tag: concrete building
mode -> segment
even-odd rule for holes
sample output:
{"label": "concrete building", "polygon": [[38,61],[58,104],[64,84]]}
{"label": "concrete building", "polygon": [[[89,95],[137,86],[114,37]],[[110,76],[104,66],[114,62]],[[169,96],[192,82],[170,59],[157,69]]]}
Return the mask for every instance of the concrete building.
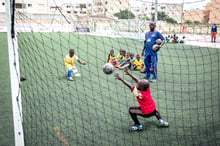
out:
{"label": "concrete building", "polygon": [[135,14],[133,15],[135,15],[137,19],[146,18],[146,17],[151,18],[152,10],[152,4],[150,3],[144,3],[138,6],[134,6],[136,7],[131,6],[131,12]]}
{"label": "concrete building", "polygon": [[50,11],[50,5],[52,2],[52,0],[40,0],[36,1],[22,0],[16,0],[15,6],[16,10],[21,11],[19,12],[30,13],[49,13]]}
{"label": "concrete building", "polygon": [[189,20],[193,22],[197,21],[198,22],[203,23],[204,21],[204,10],[194,10],[190,11],[185,11],[184,13],[184,17],[183,22],[187,22],[185,21]]}
{"label": "concrete building", "polygon": [[198,21],[202,23],[211,23],[211,24],[215,23],[220,24],[220,0],[210,0],[212,1],[206,4],[208,5],[206,5],[204,10],[200,10],[186,11],[184,13],[184,21],[189,20],[193,21],[191,22]]}
{"label": "concrete building", "polygon": [[[157,7],[157,11],[160,12],[164,12],[164,13],[178,22],[181,22],[181,19],[183,11],[183,5],[181,4],[172,4],[158,3]],[[135,15],[137,19],[140,18],[146,17],[150,18],[153,16],[151,15],[155,13],[155,5],[151,3],[147,2],[144,2],[140,5],[135,7],[131,7],[131,10]]]}
{"label": "concrete building", "polygon": [[209,2],[206,6],[206,8],[204,12],[204,21],[208,22],[207,21],[209,22],[207,23],[216,23],[220,24],[220,0],[211,0],[211,2]]}
{"label": "concrete building", "polygon": [[158,7],[158,11],[163,12],[167,15],[175,20],[179,23],[181,22],[182,14],[183,16],[183,5],[181,4],[159,4]]}
{"label": "concrete building", "polygon": [[129,0],[94,0],[92,4],[92,16],[108,17],[113,18],[115,13],[117,13],[123,10],[128,10],[129,8]]}

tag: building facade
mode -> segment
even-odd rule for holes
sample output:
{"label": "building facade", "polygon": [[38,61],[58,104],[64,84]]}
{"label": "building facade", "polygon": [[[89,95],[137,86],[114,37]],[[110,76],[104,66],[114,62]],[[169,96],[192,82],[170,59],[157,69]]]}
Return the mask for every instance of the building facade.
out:
{"label": "building facade", "polygon": [[184,21],[189,20],[193,21],[191,22],[197,21],[203,23],[211,23],[211,24],[215,23],[220,24],[220,0],[210,0],[212,1],[206,4],[208,5],[206,5],[204,10],[185,11],[184,14]]}
{"label": "building facade", "polygon": [[[158,3],[157,6],[157,12],[163,12],[168,16],[172,18],[178,22],[181,22],[181,20],[183,13],[183,5],[181,4],[170,4],[162,3]],[[154,3],[144,2],[140,5],[135,7],[131,7],[131,10],[135,15],[137,19],[146,17],[150,18],[153,16],[151,15],[155,13],[155,5]]]}

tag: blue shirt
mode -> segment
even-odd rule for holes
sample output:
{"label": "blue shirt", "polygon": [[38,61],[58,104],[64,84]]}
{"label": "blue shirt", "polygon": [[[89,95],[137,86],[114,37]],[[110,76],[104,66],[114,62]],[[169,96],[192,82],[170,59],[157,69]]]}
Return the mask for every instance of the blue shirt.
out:
{"label": "blue shirt", "polygon": [[152,32],[146,32],[145,37],[145,56],[148,55],[157,55],[157,52],[153,51],[152,48],[155,43],[156,45],[156,40],[159,39],[164,40],[164,38],[160,32],[158,31],[154,31]]}
{"label": "blue shirt", "polygon": [[211,29],[212,32],[217,32],[217,26],[215,25],[213,25]]}

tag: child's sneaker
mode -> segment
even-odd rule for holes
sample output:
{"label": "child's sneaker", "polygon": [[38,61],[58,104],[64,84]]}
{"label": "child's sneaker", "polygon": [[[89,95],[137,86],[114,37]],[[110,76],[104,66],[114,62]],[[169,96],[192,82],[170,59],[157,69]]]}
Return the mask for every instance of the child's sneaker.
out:
{"label": "child's sneaker", "polygon": [[73,78],[71,77],[68,78],[69,81],[73,81]]}
{"label": "child's sneaker", "polygon": [[134,125],[129,128],[130,131],[140,131],[144,128],[143,127],[140,123],[140,125]]}
{"label": "child's sneaker", "polygon": [[149,82],[156,83],[158,81],[155,79],[153,79]]}
{"label": "child's sneaker", "polygon": [[169,126],[168,122],[167,122],[162,119],[161,118],[158,122],[159,125],[161,126],[168,127]]}

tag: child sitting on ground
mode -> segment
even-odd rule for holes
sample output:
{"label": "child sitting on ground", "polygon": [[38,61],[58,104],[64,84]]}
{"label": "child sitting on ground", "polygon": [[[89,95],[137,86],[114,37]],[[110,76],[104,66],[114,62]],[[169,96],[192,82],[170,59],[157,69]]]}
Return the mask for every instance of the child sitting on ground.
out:
{"label": "child sitting on ground", "polygon": [[125,69],[123,68],[129,67],[131,59],[130,54],[128,51],[126,54],[126,58],[124,60],[121,64],[119,64],[118,68],[121,69]]}
{"label": "child sitting on ground", "polygon": [[139,54],[137,54],[136,57],[136,59],[131,68],[131,70],[141,70],[144,66],[144,62],[139,58],[141,58]]}
{"label": "child sitting on ground", "polygon": [[119,52],[116,57],[116,61],[119,61],[123,53],[123,50],[121,49],[120,48]]}
{"label": "child sitting on ground", "polygon": [[107,63],[111,63],[112,65],[116,65],[116,59],[114,54],[114,50],[110,50],[110,54],[109,52]]}
{"label": "child sitting on ground", "polygon": [[122,50],[121,53],[119,60],[117,60],[116,64],[116,68],[120,67],[120,65],[124,62],[125,58],[126,52],[125,50]]}

